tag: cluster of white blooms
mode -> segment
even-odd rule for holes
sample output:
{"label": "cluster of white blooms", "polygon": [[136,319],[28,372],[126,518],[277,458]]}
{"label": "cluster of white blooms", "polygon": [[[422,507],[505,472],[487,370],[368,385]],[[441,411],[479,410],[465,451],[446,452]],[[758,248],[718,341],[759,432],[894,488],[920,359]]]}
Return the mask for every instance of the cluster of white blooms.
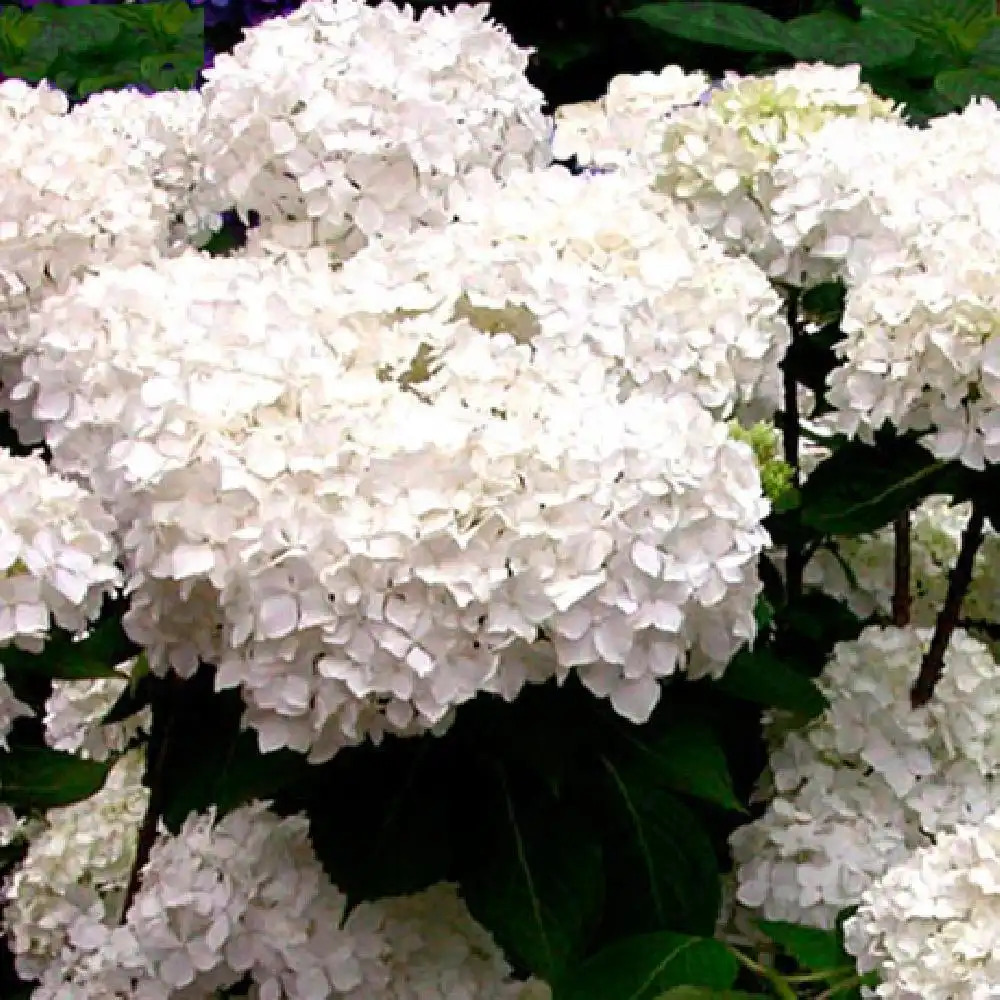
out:
{"label": "cluster of white blooms", "polygon": [[52,693],[46,701],[44,712],[45,741],[50,747],[66,752],[77,753],[87,759],[103,761],[113,754],[122,752],[137,733],[150,728],[152,711],[147,707],[120,721],[105,724],[101,722],[128,686],[128,679],[136,663],[134,659],[121,663],[115,669],[123,676],[82,680],[55,680],[52,684]]}
{"label": "cluster of white blooms", "polygon": [[[894,532],[890,526],[870,535],[835,538],[837,556],[825,549],[817,552],[806,568],[805,582],[845,601],[859,617],[890,614],[894,582]],[[958,556],[962,534],[971,514],[971,503],[953,504],[945,497],[933,497],[923,502],[912,512],[910,520],[910,562],[911,622],[922,627],[932,627],[943,604],[948,585],[948,576]],[[1000,535],[987,523],[983,541],[976,555],[972,579],[962,605],[962,617],[973,622],[994,622],[1000,620]]]}
{"label": "cluster of white blooms", "polygon": [[375,981],[369,981],[347,992],[347,1000],[519,1000],[543,996],[541,991],[511,978],[511,969],[488,931],[475,921],[454,885],[441,883],[415,895],[362,903],[352,911],[343,928],[353,938],[365,940],[377,935],[384,943],[385,972]]}
{"label": "cluster of white blooms", "polygon": [[582,165],[591,165],[599,169],[621,169],[635,162],[646,164],[662,150],[669,115],[675,108],[699,103],[710,87],[710,79],[702,72],[685,73],[679,66],[666,66],[660,73],[621,74],[612,78],[605,95],[596,101],[559,106],[554,113],[553,155],[560,160],[575,156]]}
{"label": "cluster of white blooms", "polygon": [[893,866],[863,894],[858,912],[844,926],[845,946],[856,957],[860,972],[878,971],[881,982],[876,988],[866,990],[867,996],[889,1000],[988,1000],[1000,994],[1000,943],[996,932],[1000,917],[1000,811],[975,824],[962,824]]}
{"label": "cluster of white blooms", "polygon": [[91,117],[66,113],[66,98],[43,83],[29,96],[20,80],[0,82],[0,109],[7,108],[0,162],[0,396],[24,442],[39,440],[38,428],[28,417],[29,402],[15,392],[22,350],[21,335],[30,313],[46,295],[68,289],[74,279],[101,264],[123,264],[149,259],[159,249],[166,250],[171,245],[172,193],[157,184],[149,170],[150,156],[144,149]]}
{"label": "cluster of white blooms", "polygon": [[156,188],[167,195],[175,218],[171,242],[199,244],[223,222],[217,213],[198,214],[195,209],[195,191],[200,175],[198,141],[203,129],[205,113],[204,99],[200,91],[162,91],[147,95],[131,89],[97,92],[71,110],[70,119],[86,122],[101,133],[122,137],[147,157],[144,169]]}
{"label": "cluster of white blooms", "polygon": [[[753,628],[757,556],[768,539],[760,521],[769,511],[750,452],[689,393],[622,395],[617,366],[584,337],[590,299],[556,308],[508,291],[502,274],[472,300],[463,284],[439,291],[397,273],[374,249],[370,268],[360,257],[335,274],[304,257],[212,259],[193,250],[150,266],[104,270],[83,280],[72,295],[48,299],[32,316],[32,332],[46,348],[25,360],[56,467],[87,476],[121,524],[132,604],[125,627],[147,650],[152,668],[193,672],[199,659],[218,664],[220,685],[240,687],[263,747],[312,748],[315,760],[386,728],[408,733],[445,724],[451,709],[482,690],[517,691],[499,675],[504,647],[548,634],[560,676],[575,667],[590,688],[637,722],[647,718],[659,695],[658,681],[689,662],[693,673],[719,673]],[[553,252],[542,258],[573,290],[589,278],[589,267]],[[621,305],[612,298],[606,313],[620,317]]]}
{"label": "cluster of white blooms", "polygon": [[120,572],[115,564],[118,549],[112,535],[116,524],[97,498],[76,484],[50,471],[40,457],[16,457],[0,449],[0,609],[0,650],[9,643],[31,652],[40,652],[51,624],[77,634],[99,613],[103,599],[120,585]]}
{"label": "cluster of white blooms", "polygon": [[978,820],[1000,804],[1000,740],[996,735],[1000,721],[1000,671],[988,648],[959,629],[946,652],[944,674],[930,703],[915,711],[910,708],[909,692],[930,641],[931,629],[868,627],[856,642],[840,643],[818,682],[830,707],[807,727],[784,738],[771,757],[769,780],[774,794],[763,817],[735,831],[731,841],[739,882],[738,899],[769,917],[831,927],[838,911],[859,901],[861,893],[882,873],[930,837],[963,821]]}
{"label": "cluster of white blooms", "polygon": [[429,8],[418,17],[388,1],[372,7],[359,0],[308,0],[292,13],[251,27],[231,53],[220,54],[204,76],[205,121],[197,152],[204,169],[200,192],[202,208],[260,213],[260,228],[251,238],[293,248],[321,245],[347,257],[373,236],[391,237],[425,224],[438,225],[448,220],[447,195],[481,170],[503,177],[515,169],[542,165],[551,159],[548,119],[541,112],[544,97],[525,77],[529,51],[514,45],[506,31],[487,20],[487,5],[461,5],[446,14]]}
{"label": "cluster of white blooms", "polygon": [[561,166],[511,175],[502,185],[486,177],[452,202],[460,221],[440,230],[424,229],[387,247],[374,247],[348,262],[340,275],[357,308],[377,312],[454,307],[477,323],[516,323],[519,337],[530,336],[536,350],[583,342],[623,379],[623,391],[661,397],[689,390],[720,419],[738,412],[772,416],[780,397],[779,364],[791,340],[779,299],[760,270],[748,260],[728,257],[718,243],[693,226],[671,202],[618,175],[574,176]]}
{"label": "cluster of white blooms", "polygon": [[27,979],[40,976],[68,945],[70,929],[82,918],[117,922],[136,849],[137,831],[146,808],[148,793],[141,783],[144,760],[142,751],[132,751],[114,764],[103,788],[91,797],[73,805],[47,811],[43,828],[32,835],[26,856],[14,869],[2,891],[4,929],[20,976]]}
{"label": "cluster of white blooms", "polygon": [[[891,102],[877,97],[868,85],[860,83],[860,67],[800,64],[765,76],[742,77],[731,73],[701,102],[691,98],[706,81],[700,75],[684,76],[671,67],[664,71],[661,95],[653,87],[639,88],[643,99],[622,102],[606,100],[598,109],[563,108],[558,112],[555,145],[558,155],[574,154],[584,163],[633,170],[686,207],[698,224],[733,250],[750,255],[771,277],[797,286],[829,279],[832,267],[826,258],[842,254],[840,244],[819,240],[783,244],[772,231],[773,202],[784,194],[774,169],[781,155],[809,145],[813,137],[826,123],[839,118],[899,120],[901,113]],[[646,126],[647,136],[640,141],[636,138]],[[623,146],[613,149],[616,138]]]}
{"label": "cluster of white blooms", "polygon": [[996,333],[1000,320],[996,262],[1000,257],[1000,177],[990,153],[1000,138],[1000,110],[985,98],[918,130],[894,121],[832,121],[813,137],[807,146],[784,153],[772,176],[784,192],[774,205],[774,233],[784,247],[823,242],[830,249],[831,267],[849,284],[841,342],[834,348],[843,362],[830,376],[829,401],[837,408],[833,429],[867,439],[887,422],[900,430],[930,431],[923,442],[938,459],[957,459],[975,470],[1000,458],[1000,350]]}
{"label": "cluster of white blooms", "polygon": [[251,803],[218,820],[214,809],[190,816],[176,836],[161,835],[153,848],[138,891],[121,926],[115,927],[96,909],[80,914],[68,929],[68,942],[42,973],[33,1000],[208,1000],[220,990],[251,980],[249,996],[256,1000],[512,1000],[543,996],[541,984],[517,982],[489,934],[476,923],[452,885],[438,885],[414,896],[360,904],[345,921],[345,898],[326,876],[308,839],[308,821],[302,816],[282,818],[269,811],[265,803]]}

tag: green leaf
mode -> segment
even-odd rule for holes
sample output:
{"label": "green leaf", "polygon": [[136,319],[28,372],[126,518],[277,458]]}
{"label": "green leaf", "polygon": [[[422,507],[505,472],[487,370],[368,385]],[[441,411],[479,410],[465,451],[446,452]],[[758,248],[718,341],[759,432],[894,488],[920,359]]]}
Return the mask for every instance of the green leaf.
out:
{"label": "green leaf", "polygon": [[812,718],[822,713],[827,706],[826,699],[811,680],[776,656],[774,652],[765,647],[754,650],[744,649],[735,656],[720,679],[707,682],[727,694],[762,706],[786,710]]}
{"label": "green leaf", "polygon": [[798,17],[784,24],[788,48],[797,59],[824,62],[835,65],[859,63],[869,67],[881,65],[905,58],[913,52],[916,41],[915,35],[903,27],[889,23],[876,24],[870,19],[858,22],[833,12],[827,11]]}
{"label": "green leaf", "polygon": [[86,638],[76,642],[71,634],[61,630],[55,630],[40,654],[33,654],[14,649],[3,649],[3,668],[12,672],[24,671],[59,680],[73,680],[121,677],[114,667],[137,654],[140,650],[125,635],[119,619],[113,618],[96,626]]}
{"label": "green leaf", "polygon": [[634,757],[661,786],[737,811],[746,811],[734,793],[727,760],[718,737],[710,725],[701,718],[672,719],[665,731],[652,734],[640,727],[622,728],[621,733],[627,741]]}
{"label": "green leaf", "polygon": [[203,12],[196,10],[183,0],[168,0],[168,2],[149,5],[155,10],[153,20],[155,25],[160,31],[169,36],[179,37],[191,28],[192,23],[196,25],[203,19]]}
{"label": "green leaf", "polygon": [[32,45],[42,44],[47,50],[56,50],[63,56],[75,56],[94,48],[107,46],[115,42],[122,25],[111,8],[100,6],[58,7],[48,3],[36,5],[26,16],[39,24],[39,31],[32,40]]}
{"label": "green leaf", "polygon": [[584,819],[545,795],[515,794],[515,788],[501,772],[495,809],[489,809],[488,821],[493,833],[477,845],[475,861],[460,877],[464,897],[474,917],[491,932],[503,951],[517,964],[551,984],[558,981],[579,962],[602,908],[604,883],[600,842]]}
{"label": "green leaf", "polygon": [[854,535],[873,532],[892,522],[897,515],[936,492],[948,463],[934,459],[929,452],[908,438],[899,438],[882,445],[868,445],[856,440],[849,443],[819,465],[807,479],[802,489],[801,517],[804,524],[824,534]]}
{"label": "green leaf", "polygon": [[979,67],[1000,67],[1000,19],[996,19],[983,36],[973,52],[970,61],[972,66]]}
{"label": "green leaf", "polygon": [[903,27],[938,50],[947,53],[961,64],[969,57],[995,20],[996,14],[994,0],[862,0],[862,16],[874,18]]}
{"label": "green leaf", "polygon": [[169,704],[163,706],[171,722],[164,736],[166,747],[161,780],[164,791],[164,822],[172,832],[177,830],[191,811],[203,812],[209,805],[217,804],[221,816],[253,799],[271,799],[280,791],[300,780],[310,767],[303,755],[286,749],[263,754],[259,749],[256,734],[253,730],[240,731],[240,720],[243,710],[242,700],[236,691],[212,692],[213,672],[204,666],[195,677],[178,682],[177,678],[154,679],[153,704],[155,713],[160,708],[165,692],[171,692]]}
{"label": "green leaf", "polygon": [[842,947],[837,932],[808,927],[786,922],[764,921],[757,921],[758,925],[769,938],[779,945],[805,969],[814,971],[837,970],[853,964],[853,960],[848,957]]}
{"label": "green leaf", "polygon": [[619,941],[605,948],[582,964],[555,993],[555,1000],[655,1000],[664,990],[681,985],[695,985],[725,990],[732,985],[738,973],[738,961],[722,943],[712,939],[663,932],[638,936]]}
{"label": "green leaf", "polygon": [[717,990],[712,988],[686,985],[677,987],[667,991],[656,998],[656,1000],[768,1000],[769,994],[750,993],[745,991],[735,990]]}
{"label": "green leaf", "polygon": [[1000,102],[1000,66],[993,68],[984,67],[946,71],[936,75],[933,86],[941,95],[959,106],[966,106],[973,97],[988,97]]}
{"label": "green leaf", "polygon": [[673,795],[656,786],[649,772],[636,772],[603,757],[604,779],[599,789],[605,807],[602,811],[605,839],[605,867],[607,882],[606,923],[619,933],[665,930],[710,934],[714,928],[721,902],[718,864],[708,833],[696,815]]}
{"label": "green leaf", "polygon": [[0,752],[0,800],[13,806],[44,809],[67,805],[88,798],[103,786],[113,761],[103,762],[82,759],[74,755],[46,748],[28,747],[16,747],[6,752]]}
{"label": "green leaf", "polygon": [[789,53],[789,41],[783,22],[751,7],[736,3],[716,2],[667,2],[647,4],[621,14],[625,18],[639,20],[653,28],[687,40],[749,52],[766,52]]}
{"label": "green leaf", "polygon": [[[454,851],[450,816],[453,788],[442,760],[443,749],[436,737],[386,740],[380,747],[360,747],[338,757],[318,771],[313,764],[305,778],[309,790],[304,804],[311,818],[310,838],[329,876],[352,901],[410,894],[449,877]],[[351,801],[353,807],[345,813],[342,802]]]}

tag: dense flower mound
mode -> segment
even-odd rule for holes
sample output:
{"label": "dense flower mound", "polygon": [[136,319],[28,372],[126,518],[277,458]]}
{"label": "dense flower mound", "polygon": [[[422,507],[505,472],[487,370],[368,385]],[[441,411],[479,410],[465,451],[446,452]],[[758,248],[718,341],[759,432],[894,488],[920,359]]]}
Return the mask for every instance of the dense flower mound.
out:
{"label": "dense flower mound", "polygon": [[9,410],[23,442],[39,441],[38,427],[29,419],[30,403],[12,391],[18,379],[24,329],[31,312],[46,295],[68,290],[74,280],[100,264],[122,265],[149,259],[157,251],[172,247],[173,191],[159,184],[149,172],[150,154],[141,145],[110,129],[100,117],[66,112],[66,96],[43,83],[32,89],[19,80],[0,82],[0,120],[4,121],[4,141],[0,156],[0,326],[0,403]]}
{"label": "dense flower mound", "polygon": [[150,730],[151,711],[148,707],[121,721],[104,724],[102,721],[128,686],[128,679],[137,661],[129,659],[115,668],[123,676],[84,680],[54,680],[52,693],[46,701],[43,720],[46,744],[54,749],[77,754],[87,759],[103,761],[112,755],[122,752],[139,732]]}
{"label": "dense flower mound", "polygon": [[42,975],[68,944],[71,928],[82,918],[116,923],[135,854],[137,831],[147,805],[148,793],[141,782],[144,765],[143,751],[132,751],[114,765],[103,788],[91,797],[73,805],[47,811],[43,828],[32,836],[25,859],[17,865],[3,888],[4,926],[20,977],[30,979]]}
{"label": "dense flower mound", "polygon": [[913,848],[960,822],[981,819],[1000,804],[1000,742],[996,735],[1000,718],[1000,670],[987,647],[960,630],[955,633],[945,659],[945,672],[931,703],[913,712],[907,697],[932,633],[930,629],[868,627],[856,642],[839,644],[818,682],[830,705],[826,712],[803,730],[785,736],[772,755],[769,777],[774,795],[763,817],[737,830],[731,841],[739,879],[738,900],[761,909],[766,917],[830,927],[839,909],[858,903],[862,891]]}
{"label": "dense flower mound", "polygon": [[200,91],[169,90],[147,94],[130,88],[125,90],[99,92],[73,108],[70,117],[106,134],[122,137],[147,157],[145,171],[157,189],[167,195],[175,216],[171,234],[173,244],[202,243],[221,223],[221,218],[211,212],[200,218],[194,207],[196,183],[200,175],[197,149],[205,118],[204,99]]}
{"label": "dense flower mound", "polygon": [[475,921],[454,885],[441,883],[415,895],[362,903],[353,910],[345,923],[344,931],[362,941],[376,935],[384,941],[385,971],[376,982],[367,982],[346,993],[349,1000],[481,1000],[544,1000],[544,985],[513,980],[511,969],[489,933]]}
{"label": "dense flower mound", "polygon": [[417,310],[403,295],[398,313],[364,312],[362,299],[393,303],[396,285],[352,298],[349,272],[337,276],[298,257],[212,259],[193,251],[152,266],[105,270],[86,279],[71,296],[46,301],[31,319],[39,353],[26,361],[56,465],[89,477],[122,526],[132,606],[125,625],[159,672],[169,665],[187,676],[200,658],[219,665],[218,684],[240,687],[263,747],[312,748],[315,760],[386,728],[408,733],[446,724],[452,708],[483,690],[517,691],[500,675],[503,650],[518,640],[550,639],[559,676],[576,667],[585,683],[630,719],[645,720],[659,696],[658,681],[687,664],[697,673],[720,673],[739,644],[754,633],[753,606],[759,587],[754,559],[768,539],[760,523],[768,508],[749,446],[738,442],[689,393],[621,399],[619,379],[590,346],[532,334],[496,309],[455,311],[452,298],[439,309]]}
{"label": "dense flower mound", "polygon": [[460,6],[446,14],[429,8],[418,16],[389,2],[370,7],[358,0],[309,0],[291,15],[252,27],[231,54],[218,55],[203,87],[206,115],[198,153],[205,170],[200,190],[203,208],[259,213],[261,237],[289,247],[326,246],[347,257],[372,237],[400,235],[420,225],[446,222],[445,196],[481,169],[502,177],[515,169],[543,165],[551,160],[548,121],[541,111],[544,98],[525,78],[529,52],[514,45],[505,31],[486,20],[487,6]]}
{"label": "dense flower mound", "polygon": [[844,363],[831,374],[829,400],[837,409],[833,429],[867,439],[887,422],[902,431],[931,432],[922,441],[936,457],[980,469],[1000,458],[1000,355],[995,334],[1000,318],[995,262],[1000,258],[1000,179],[991,154],[1000,138],[1000,110],[985,98],[918,131],[890,122],[832,122],[808,146],[783,156],[775,170],[778,184],[788,184],[777,210],[776,231],[784,243],[823,240],[834,249],[849,290],[842,327],[846,336],[835,348]]}
{"label": "dense flower mound", "polygon": [[844,924],[845,946],[857,959],[860,972],[878,970],[881,983],[867,995],[894,1000],[986,1000],[1000,992],[1000,942],[997,931],[1000,921],[1000,813],[994,813],[976,824],[963,824],[893,866],[863,894],[859,911]]}
{"label": "dense flower mound", "polygon": [[15,457],[0,449],[0,560],[0,647],[10,644],[38,653],[52,624],[76,634],[97,616],[105,596],[113,592],[120,583],[120,573],[115,564],[118,549],[112,535],[116,524],[97,499],[80,486],[52,472],[39,457]]}
{"label": "dense flower mound", "polygon": [[308,822],[303,815],[283,818],[268,811],[265,803],[252,803],[218,819],[215,810],[189,816],[176,836],[161,835],[154,847],[138,893],[119,928],[94,909],[78,916],[69,929],[69,941],[43,972],[33,1000],[170,1000],[211,1000],[218,992],[250,978],[252,1000],[429,1000],[513,1000],[544,995],[537,984],[516,981],[492,938],[474,919],[452,885],[441,884],[413,896],[361,904],[344,920],[346,899],[325,875],[308,839]]}
{"label": "dense flower mound", "polygon": [[341,281],[361,309],[388,313],[385,296],[396,310],[445,309],[447,302],[477,323],[507,323],[521,337],[530,336],[536,350],[561,351],[564,344],[586,344],[622,381],[622,393],[661,398],[687,390],[720,418],[751,411],[772,416],[780,397],[779,364],[791,340],[778,297],[761,271],[749,261],[727,257],[721,246],[692,225],[668,199],[652,194],[621,175],[574,176],[562,167],[512,174],[503,184],[486,177],[450,202],[460,221],[442,229],[423,229],[386,247],[373,247],[345,264]]}
{"label": "dense flower mound", "polygon": [[[860,83],[860,67],[799,64],[770,75],[743,77],[730,73],[702,102],[692,97],[703,80],[699,73],[687,78],[664,70],[663,78],[670,83],[658,94],[655,88],[636,88],[646,99],[645,104],[637,97],[627,102],[605,100],[600,110],[607,120],[592,124],[592,117],[571,107],[560,109],[554,143],[558,155],[575,154],[583,163],[634,170],[685,206],[698,224],[736,252],[747,254],[774,278],[795,285],[812,284],[828,277],[827,254],[836,249],[822,243],[785,246],[772,233],[773,201],[782,194],[774,169],[781,154],[807,146],[824,124],[838,118],[899,120],[900,112],[891,102],[877,97],[868,85]],[[648,138],[637,141],[644,117]],[[614,137],[621,137],[622,149],[613,150]]]}

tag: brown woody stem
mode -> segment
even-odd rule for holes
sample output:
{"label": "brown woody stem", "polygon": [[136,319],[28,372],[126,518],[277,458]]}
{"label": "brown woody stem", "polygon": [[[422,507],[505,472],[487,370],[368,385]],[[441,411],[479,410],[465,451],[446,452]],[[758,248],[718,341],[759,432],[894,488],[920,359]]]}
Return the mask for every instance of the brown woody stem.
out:
{"label": "brown woody stem", "polygon": [[892,602],[892,618],[894,626],[902,628],[910,623],[912,599],[910,586],[911,580],[911,556],[910,513],[907,509],[894,520],[894,586]]}
{"label": "brown woody stem", "polygon": [[952,635],[958,623],[963,602],[971,581],[975,558],[983,538],[985,515],[981,503],[974,501],[971,516],[962,536],[960,551],[951,575],[944,605],[939,613],[929,649],[922,661],[918,677],[911,691],[911,705],[915,710],[930,701],[944,668],[944,657]]}

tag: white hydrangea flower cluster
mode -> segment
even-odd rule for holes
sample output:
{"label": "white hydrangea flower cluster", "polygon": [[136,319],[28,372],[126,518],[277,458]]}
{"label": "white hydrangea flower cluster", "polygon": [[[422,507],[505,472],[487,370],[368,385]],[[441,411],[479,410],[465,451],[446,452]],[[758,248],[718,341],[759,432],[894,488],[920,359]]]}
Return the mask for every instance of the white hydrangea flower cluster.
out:
{"label": "white hydrangea flower cluster", "polygon": [[302,816],[281,818],[258,801],[217,819],[214,808],[203,815],[192,814],[175,837],[162,835],[155,844],[139,890],[120,928],[103,921],[96,911],[81,915],[70,928],[70,942],[44,972],[32,1000],[171,1000],[209,1000],[219,991],[249,978],[251,1000],[475,1000],[512,1000],[542,995],[538,984],[517,982],[489,934],[475,922],[453,885],[439,885],[410,897],[360,904],[345,921],[345,898],[327,878],[308,840],[308,821]]}
{"label": "white hydrangea flower cluster", "polygon": [[1000,110],[987,98],[918,130],[893,121],[831,122],[806,147],[786,153],[774,170],[779,183],[787,186],[775,210],[774,231],[784,245],[823,240],[849,287],[842,328],[846,336],[835,348],[844,363],[830,375],[830,402],[837,408],[833,429],[868,440],[886,421],[902,431],[930,431],[923,443],[940,460],[957,459],[975,470],[1000,458],[1000,350],[995,334],[1000,318],[995,262],[1000,256],[1000,215],[996,212],[1000,182],[991,153],[1000,137]]}
{"label": "white hydrangea flower cluster", "polygon": [[346,263],[341,279],[361,308],[387,312],[380,300],[387,285],[394,289],[393,306],[410,310],[465,298],[464,312],[520,313],[522,326],[533,329],[533,345],[584,342],[624,378],[623,391],[658,397],[689,390],[719,418],[752,413],[772,416],[780,398],[779,364],[791,340],[779,299],[760,270],[749,261],[728,257],[717,243],[691,224],[671,202],[618,175],[574,176],[562,167],[513,174],[502,185],[486,177],[450,202],[461,221],[441,230],[423,229],[386,247],[374,247]]}
{"label": "white hydrangea flower cluster", "polygon": [[93,128],[124,139],[147,156],[146,172],[157,189],[166,192],[176,220],[171,231],[172,245],[189,243],[200,245],[223,224],[219,213],[198,214],[195,207],[197,199],[194,194],[200,177],[198,142],[203,129],[205,114],[204,98],[199,90],[171,90],[145,94],[132,88],[95,93],[70,111],[71,119],[85,121]]}
{"label": "white hydrangea flower cluster", "polygon": [[56,680],[52,682],[52,693],[46,701],[43,720],[46,744],[51,747],[66,752],[78,754],[86,759],[105,761],[109,756],[122,752],[139,732],[149,730],[151,723],[151,711],[148,707],[121,721],[104,724],[102,720],[112,708],[128,686],[129,678],[136,663],[134,659],[119,664],[115,669],[123,676],[82,680]]}
{"label": "white hydrangea flower cluster", "polygon": [[793,254],[799,248],[808,248],[819,280],[843,279],[851,288],[869,274],[884,274],[898,264],[902,237],[913,234],[917,225],[916,206],[926,190],[924,159],[927,154],[927,131],[912,127],[895,117],[883,118],[833,118],[810,136],[809,142],[782,150],[771,171],[776,193],[770,203],[770,232],[786,253]]}
{"label": "white hydrangea flower cluster", "polygon": [[446,195],[480,170],[502,177],[516,169],[540,166],[551,160],[548,119],[541,112],[544,97],[525,77],[529,52],[513,44],[505,30],[487,21],[487,5],[461,5],[446,14],[429,8],[418,16],[389,2],[370,7],[360,0],[309,0],[288,16],[267,20],[245,32],[245,39],[206,70],[203,91],[206,113],[198,156],[204,167],[200,198],[203,209],[260,213],[260,227],[250,238],[293,248],[324,245],[341,257],[349,256],[374,236],[390,237],[447,221]]}
{"label": "white hydrangea flower cluster", "polygon": [[453,884],[441,883],[415,895],[362,903],[352,911],[344,926],[346,933],[364,940],[376,935],[384,941],[386,973],[377,983],[367,982],[347,992],[347,1000],[485,1000],[528,1000],[527,991],[544,986],[536,981],[530,986],[511,978],[511,969],[488,931],[476,922]]}
{"label": "white hydrangea flower cluster", "polygon": [[[748,255],[772,277],[792,285],[809,285],[828,279],[832,269],[826,257],[841,253],[841,247],[821,241],[784,244],[772,233],[772,203],[784,193],[773,171],[781,154],[807,146],[826,123],[838,118],[899,120],[901,111],[860,82],[860,67],[801,64],[768,75],[744,77],[731,73],[698,104],[689,99],[702,79],[663,72],[671,84],[659,100],[653,91],[645,102],[630,102],[620,111],[610,102],[600,108],[607,121],[591,125],[594,113],[561,108],[556,120],[572,123],[555,134],[558,155],[574,154],[585,163],[634,170],[685,206],[696,222],[732,250]],[[609,151],[610,139],[619,135],[625,145],[618,151]],[[635,140],[644,123],[649,134],[646,140]]]}
{"label": "white hydrangea flower cluster", "polygon": [[73,280],[99,264],[125,264],[147,259],[170,246],[173,209],[170,192],[156,184],[149,171],[149,154],[141,147],[84,115],[65,114],[66,96],[41,84],[29,98],[20,80],[0,83],[0,107],[8,110],[0,159],[0,322],[0,398],[22,440],[29,444],[41,439],[29,416],[30,403],[14,391],[23,347],[21,338],[30,313],[46,295],[67,290]]}
{"label": "white hydrangea flower cluster", "polygon": [[[819,550],[806,567],[806,583],[845,601],[860,618],[890,614],[894,584],[894,534],[891,526],[869,535],[836,538],[839,558],[827,550]],[[911,574],[911,622],[922,627],[933,627],[947,592],[949,574],[958,556],[962,534],[971,514],[971,503],[952,504],[948,498],[933,497],[922,503],[912,512],[910,522]],[[984,539],[976,556],[972,579],[962,607],[962,617],[973,622],[992,622],[1000,620],[1000,535],[987,523],[984,532]],[[853,584],[840,560],[855,578]]]}
{"label": "white hydrangea flower cluster", "polygon": [[37,85],[32,85],[20,79],[11,78],[0,82],[0,116],[5,125],[41,122],[54,116],[64,116],[69,109],[69,102],[65,93],[44,80]]}
{"label": "white hydrangea flower cluster", "polygon": [[[694,674],[719,673],[753,628],[757,556],[768,538],[760,523],[768,510],[751,453],[690,394],[622,396],[614,364],[571,333],[589,303],[536,317],[501,285],[456,309],[464,285],[438,293],[393,272],[379,287],[370,268],[359,287],[350,265],[335,275],[300,257],[212,259],[193,251],[161,263],[93,274],[70,296],[48,299],[31,319],[43,351],[25,361],[57,467],[89,476],[122,525],[132,602],[125,626],[148,653],[152,669],[191,673],[200,659],[219,665],[218,683],[240,688],[263,747],[294,746],[324,760],[342,745],[390,729],[408,733],[446,724],[452,709],[484,689],[515,693],[517,685],[499,673],[507,661],[523,684],[525,667],[500,655],[514,641],[550,637],[560,677],[575,667],[586,684],[631,720],[647,719],[659,695],[658,680],[687,664]],[[557,271],[559,281],[588,270],[579,264]]]}
{"label": "white hydrangea flower cluster", "polygon": [[132,751],[114,764],[102,789],[89,798],[69,806],[48,810],[43,828],[33,835],[26,855],[9,877],[2,891],[4,927],[19,975],[25,979],[40,977],[68,944],[70,930],[81,917],[114,922],[119,918],[124,893],[135,856],[137,831],[148,802],[148,792],[141,782],[144,764],[143,751]]}
{"label": "white hydrangea flower cluster", "polygon": [[710,78],[702,72],[687,73],[679,67],[670,65],[658,73],[622,74],[611,78],[606,94],[596,101],[559,106],[554,113],[553,156],[561,160],[575,156],[581,165],[591,165],[599,169],[622,169],[634,162],[647,163],[661,152],[670,113],[676,108],[699,103],[711,86]]}
{"label": "white hydrangea flower cluster", "polygon": [[987,1000],[1000,994],[1000,949],[996,932],[1000,916],[1000,813],[994,813],[977,824],[962,824],[893,866],[863,894],[859,911],[844,924],[845,948],[857,958],[860,972],[878,971],[881,982],[876,988],[866,990],[867,996],[895,1000]]}
{"label": "white hydrangea flower cluster", "polygon": [[803,730],[787,735],[772,755],[769,779],[773,796],[763,817],[735,831],[731,843],[739,881],[738,900],[761,910],[765,917],[831,928],[837,912],[858,902],[862,891],[911,850],[960,822],[981,818],[1000,805],[1000,740],[995,736],[1000,716],[1000,670],[987,647],[958,630],[946,654],[944,675],[931,702],[915,712],[909,706],[909,692],[932,634],[932,629],[871,627],[856,642],[839,644],[818,683],[830,704],[826,712]]}
{"label": "white hydrangea flower cluster", "polygon": [[122,580],[116,564],[117,547],[113,534],[116,524],[98,500],[78,485],[50,471],[41,457],[17,457],[0,449],[0,582],[0,647],[11,644],[30,652],[40,652],[51,624],[77,634],[99,613],[104,597],[114,592]]}

